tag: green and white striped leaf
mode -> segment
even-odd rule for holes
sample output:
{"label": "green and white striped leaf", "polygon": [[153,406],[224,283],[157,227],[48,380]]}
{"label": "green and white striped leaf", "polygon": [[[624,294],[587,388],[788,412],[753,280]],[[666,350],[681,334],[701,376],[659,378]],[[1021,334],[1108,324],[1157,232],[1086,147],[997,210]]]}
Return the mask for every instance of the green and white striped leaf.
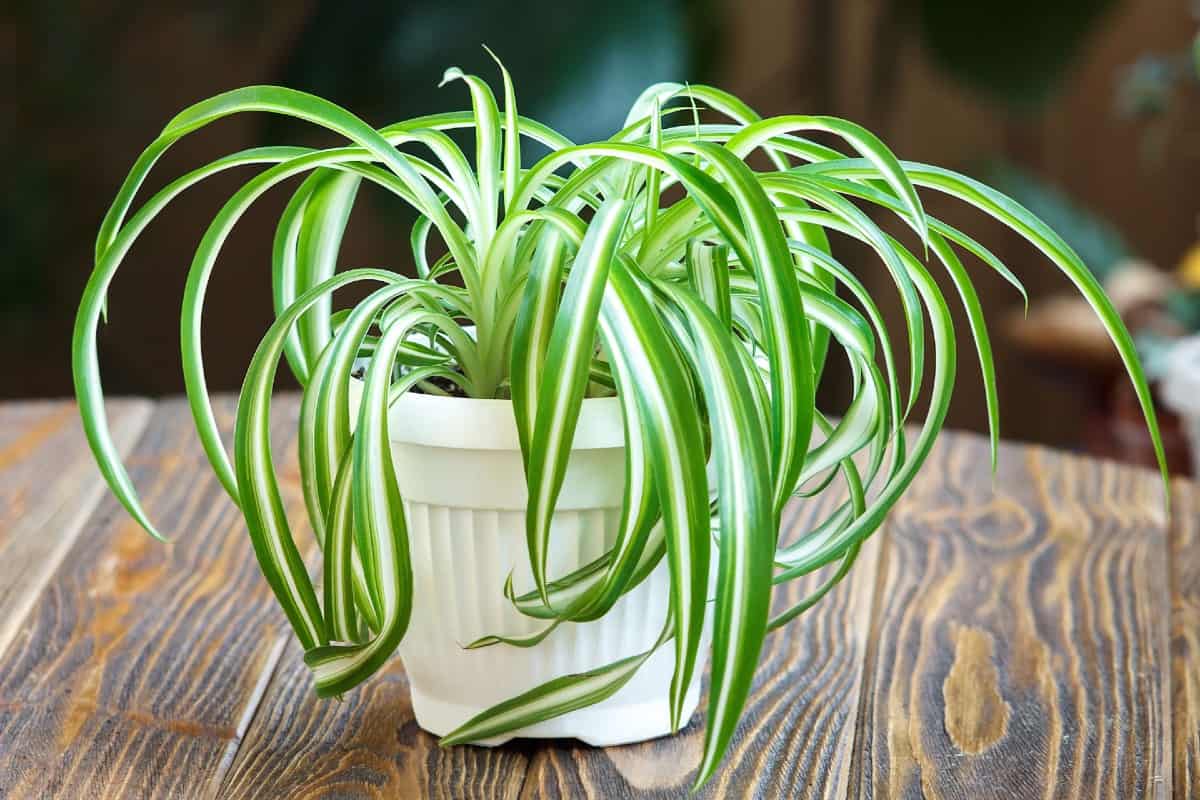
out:
{"label": "green and white striped leaf", "polygon": [[720,544],[714,616],[713,659],[704,755],[695,784],[701,786],[714,772],[736,728],[752,682],[766,630],[770,605],[770,580],[778,526],[771,488],[767,436],[753,403],[749,378],[721,319],[696,296],[668,284],[662,288],[680,312],[691,336],[693,368],[701,379],[713,441],[713,460],[717,481]]}
{"label": "green and white striped leaf", "polygon": [[543,601],[548,604],[546,573],[551,518],[566,472],[572,442],[587,383],[601,301],[612,263],[629,215],[629,204],[614,198],[598,210],[573,262],[548,341],[544,368],[538,384],[535,422],[525,459],[529,498],[527,513],[527,542],[534,581]]}
{"label": "green and white striped leaf", "polygon": [[676,663],[671,686],[670,703],[672,726],[678,726],[686,691],[697,668],[699,644],[703,630],[710,568],[709,508],[703,435],[684,367],[653,307],[623,263],[617,260],[611,271],[602,306],[601,332],[608,353],[622,353],[629,372],[623,385],[640,403],[640,419],[666,537],[674,614]]}
{"label": "green and white striped leaf", "polygon": [[395,276],[382,270],[351,270],[334,277],[303,294],[278,318],[260,344],[248,370],[239,400],[234,440],[238,484],[242,497],[242,509],[260,567],[302,644],[307,649],[326,644],[328,636],[322,613],[302,558],[294,540],[284,511],[272,458],[269,434],[270,394],[287,335],[301,315],[320,299],[341,286],[364,280],[387,283],[396,282]]}
{"label": "green and white striped leaf", "polygon": [[516,697],[485,710],[442,738],[439,742],[442,747],[483,740],[519,730],[532,724],[590,706],[609,698],[622,688],[645,662],[671,635],[673,628],[669,619],[662,635],[650,649],[587,672],[556,678]]}

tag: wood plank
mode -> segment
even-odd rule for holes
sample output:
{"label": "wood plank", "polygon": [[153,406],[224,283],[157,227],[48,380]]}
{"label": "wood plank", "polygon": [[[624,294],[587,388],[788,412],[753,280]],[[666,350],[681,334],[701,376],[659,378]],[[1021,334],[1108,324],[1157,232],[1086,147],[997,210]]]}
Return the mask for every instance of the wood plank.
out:
{"label": "wood plank", "polygon": [[1160,480],[1149,472],[1030,447],[1005,445],[993,489],[985,441],[973,435],[945,436],[923,474],[891,518],[883,556],[879,607],[872,617],[873,648],[859,739],[858,796],[888,798],[1146,798],[1167,796],[1171,782],[1166,644],[1168,614],[1165,520]]}
{"label": "wood plank", "polygon": [[[160,544],[141,531],[110,496],[104,498],[37,599],[0,664],[0,797],[195,797],[234,747],[260,697],[279,650],[272,647],[285,624],[255,563],[242,521],[202,460],[185,402],[172,400],[158,407],[127,463],[149,511],[176,540],[170,545]],[[291,443],[299,405],[289,400],[276,403],[276,432]],[[294,469],[281,476],[284,499],[291,510],[303,506]],[[232,424],[232,402],[217,403],[218,419],[227,430]]]}
{"label": "wood plank", "polygon": [[302,662],[299,646],[290,644],[217,795],[222,799],[280,797],[301,799],[332,796],[363,798],[517,798],[529,761],[521,743],[494,749],[470,747],[439,748],[436,737],[418,728],[413,715],[405,672],[396,658],[378,675],[345,695],[340,702],[315,697],[310,673]]}
{"label": "wood plank", "polygon": [[1174,800],[1193,800],[1200,797],[1200,486],[1183,480],[1174,482],[1170,550],[1171,584],[1172,601],[1171,624],[1173,761]]}
{"label": "wood plank", "polygon": [[[105,491],[104,481],[91,456],[74,401],[41,401],[0,404],[0,658],[43,585],[52,575]],[[147,423],[152,407],[151,401],[136,399],[117,399],[108,404],[114,442],[119,453],[127,453]]]}
{"label": "wood plank", "polygon": [[[848,578],[816,607],[767,640],[745,715],[723,765],[698,796],[714,798],[845,798],[848,789],[851,750],[856,725],[879,548],[878,537],[872,537]],[[557,742],[536,749],[522,798],[579,798],[686,797],[702,754],[706,691],[694,720],[680,735],[628,746],[598,750],[572,742]],[[800,531],[829,511],[840,498],[831,493],[791,508],[786,529]],[[809,594],[826,576],[821,573],[790,584],[776,599],[777,611]]]}

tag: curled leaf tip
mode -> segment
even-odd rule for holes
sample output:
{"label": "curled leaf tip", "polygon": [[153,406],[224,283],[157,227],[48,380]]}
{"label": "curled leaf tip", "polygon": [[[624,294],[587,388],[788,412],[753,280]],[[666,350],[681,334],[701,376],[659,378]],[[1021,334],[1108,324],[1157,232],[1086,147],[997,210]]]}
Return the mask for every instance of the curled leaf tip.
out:
{"label": "curled leaf tip", "polygon": [[462,79],[464,75],[463,71],[457,67],[450,67],[445,71],[441,80],[438,85],[439,88],[452,81]]}
{"label": "curled leaf tip", "polygon": [[470,650],[479,649],[497,644],[502,640],[498,637],[493,635],[488,635],[477,639],[464,645],[459,643],[461,648],[465,650]]}
{"label": "curled leaf tip", "polygon": [[152,537],[161,543],[166,544],[172,544],[174,540],[173,538],[163,534],[153,527],[149,527],[145,529]]}
{"label": "curled leaf tip", "polygon": [[169,544],[173,542],[173,538],[165,535],[156,528],[135,498],[135,507],[131,508],[127,505],[126,508],[137,524],[152,537],[158,541],[165,544]]}
{"label": "curled leaf tip", "polygon": [[503,71],[505,70],[504,66],[501,60],[493,50],[485,43],[481,43],[481,46]]}

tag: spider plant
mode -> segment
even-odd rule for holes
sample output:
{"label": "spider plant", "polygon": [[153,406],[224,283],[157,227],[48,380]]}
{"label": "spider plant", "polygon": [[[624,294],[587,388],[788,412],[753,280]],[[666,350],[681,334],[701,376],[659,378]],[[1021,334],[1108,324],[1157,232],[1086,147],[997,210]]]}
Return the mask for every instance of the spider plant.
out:
{"label": "spider plant", "polygon": [[[184,292],[180,328],[186,389],[199,438],[216,475],[244,516],[260,566],[304,649],[320,695],[338,695],[370,677],[398,647],[412,614],[412,577],[402,496],[389,455],[388,405],[409,391],[512,399],[529,488],[527,540],[532,586],[506,586],[507,603],[553,627],[596,620],[665,558],[670,569],[670,613],[656,647],[673,647],[672,720],[678,725],[685,687],[704,661],[699,645],[709,603],[714,626],[705,745],[696,785],[712,776],[735,730],[765,636],[802,614],[840,581],[925,461],[944,422],[955,381],[957,349],[950,304],[932,273],[943,269],[966,317],[983,380],[995,464],[998,409],[992,350],[978,295],[959,257],[965,251],[1024,293],[1021,283],[983,243],[926,213],[917,189],[951,195],[1017,231],[1073,282],[1103,322],[1124,361],[1163,462],[1153,405],[1129,335],[1090,271],[1060,237],[1018,204],[975,180],[938,167],[898,159],[875,135],[844,119],[798,115],[762,119],[738,98],[711,86],[656,83],[634,101],[623,129],[604,141],[580,145],[518,112],[511,79],[502,66],[503,111],[485,81],[450,68],[444,80],[465,85],[471,109],[415,118],[377,129],[323,98],[271,85],[238,89],[195,104],[173,118],[134,164],[101,226],[72,341],[74,378],[86,433],[106,479],[131,516],[157,537],[109,435],[95,338],[113,275],[145,227],[181,192],[215,174],[247,166],[262,167],[218,212],[195,252]],[[276,227],[271,273],[276,318],[252,357],[239,398],[232,455],[222,444],[206,384],[200,332],[206,287],[229,231],[264,192],[302,175]],[[615,545],[595,561],[563,576],[547,573],[550,526],[583,399],[605,394],[619,396],[627,446],[624,505]],[[234,153],[183,175],[135,208],[135,197],[157,159],[178,140],[225,116],[265,111],[308,121],[345,139],[337,148],[261,147]],[[486,711],[441,740],[447,745],[486,738],[600,701],[627,683],[652,650],[583,674],[565,675]],[[336,269],[347,218],[363,184],[400,196],[418,213],[409,241],[416,275],[380,268]],[[303,386],[298,449],[309,523],[322,549],[321,580],[314,584],[283,508],[268,435],[272,386],[282,360]],[[828,232],[861,241],[894,286],[905,318],[899,344],[883,322],[879,299],[834,253]],[[785,503],[832,489],[846,497],[817,525],[781,542],[780,521]],[[832,353],[849,361],[853,398],[836,416],[816,407],[815,390]],[[834,573],[815,593],[788,608],[771,603],[775,587],[831,565]],[[365,300],[334,312],[331,294],[354,283],[372,287]],[[903,431],[922,389],[929,390],[929,411],[909,441]],[[879,216],[895,216],[912,232],[907,245],[876,223]],[[471,645],[528,646],[541,639],[493,636]],[[352,419],[349,386],[361,374],[363,399]],[[473,159],[449,135],[474,138]],[[896,346],[906,348],[908,371],[901,375]]]}

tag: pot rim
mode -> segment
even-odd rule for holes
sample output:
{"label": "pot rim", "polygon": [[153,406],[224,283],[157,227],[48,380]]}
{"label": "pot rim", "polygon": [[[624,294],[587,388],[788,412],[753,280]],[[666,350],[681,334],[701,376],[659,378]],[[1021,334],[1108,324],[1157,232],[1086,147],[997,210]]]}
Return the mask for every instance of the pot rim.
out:
{"label": "pot rim", "polygon": [[[511,401],[506,399],[484,399],[440,396],[413,392],[407,392],[395,401],[389,413],[389,438],[395,443],[454,449],[520,451],[520,441]],[[625,447],[624,427],[619,398],[613,397],[587,398],[583,401],[571,450],[613,449]],[[352,414],[357,409],[362,389],[361,380],[351,380],[350,392]]]}

